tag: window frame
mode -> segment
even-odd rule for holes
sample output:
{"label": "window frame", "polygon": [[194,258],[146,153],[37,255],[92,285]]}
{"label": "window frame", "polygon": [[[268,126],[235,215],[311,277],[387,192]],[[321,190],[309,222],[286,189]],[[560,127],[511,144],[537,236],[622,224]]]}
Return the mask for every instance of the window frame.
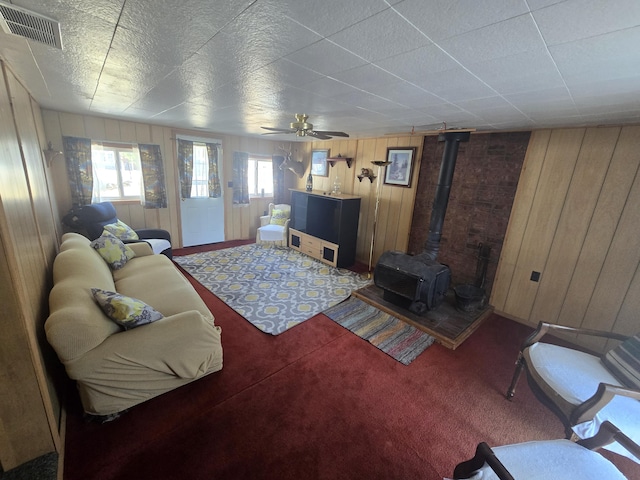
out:
{"label": "window frame", "polygon": [[[253,186],[248,183],[249,191],[249,198],[273,198],[275,193],[274,191],[273,164],[273,160],[272,156],[265,154],[255,154],[249,153],[248,158],[249,164],[247,169],[251,169],[251,162],[255,161],[255,169],[254,173],[255,183]],[[265,192],[263,193],[258,191],[259,181],[259,164],[261,161],[270,164],[271,170],[271,192]]]}
{"label": "window frame", "polygon": [[[136,202],[142,200],[143,183],[142,168],[140,164],[140,155],[137,143],[126,143],[102,141],[97,141],[91,140],[92,156],[92,170],[96,170],[94,162],[93,153],[94,146],[101,151],[112,151],[114,154],[118,196],[106,196],[101,194],[97,197],[102,201],[117,202]],[[124,185],[122,175],[122,169],[123,165],[120,157],[121,153],[131,153],[138,161],[138,165],[140,168],[140,177],[136,195],[124,195]]]}

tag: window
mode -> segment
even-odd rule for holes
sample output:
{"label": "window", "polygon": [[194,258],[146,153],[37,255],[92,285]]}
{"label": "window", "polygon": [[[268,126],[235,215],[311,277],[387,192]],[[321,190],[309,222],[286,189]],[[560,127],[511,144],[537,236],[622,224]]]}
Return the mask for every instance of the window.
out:
{"label": "window", "polygon": [[206,144],[197,143],[193,142],[193,168],[191,194],[191,198],[204,197],[209,197],[208,186],[209,162]]}
{"label": "window", "polygon": [[248,165],[248,184],[250,196],[273,196],[274,191],[273,184],[273,177],[272,160],[270,156],[258,155],[249,154]]}
{"label": "window", "polygon": [[105,200],[133,200],[140,199],[142,190],[142,174],[138,148],[133,145],[104,143],[92,143],[92,162],[94,182],[93,191],[93,202],[99,202]]}

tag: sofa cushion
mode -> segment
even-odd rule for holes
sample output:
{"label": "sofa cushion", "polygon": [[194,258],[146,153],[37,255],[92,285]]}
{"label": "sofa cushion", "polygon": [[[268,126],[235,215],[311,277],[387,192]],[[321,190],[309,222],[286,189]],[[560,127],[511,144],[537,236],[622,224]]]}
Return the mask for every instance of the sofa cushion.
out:
{"label": "sofa cushion", "polygon": [[138,240],[139,238],[138,234],[130,227],[119,219],[114,223],[105,225],[103,228],[117,237],[121,240]]}
{"label": "sofa cushion", "polygon": [[140,300],[117,293],[96,288],[92,288],[91,291],[94,298],[108,317],[127,330],[162,319],[163,315],[150,306]]}
{"label": "sofa cushion", "polygon": [[197,310],[213,324],[213,316],[205,304],[189,282],[178,269],[173,262],[163,255],[152,255],[144,257],[136,257],[121,269],[113,271],[113,277],[115,284],[115,290],[119,293],[139,299],[152,306],[166,317],[188,310]]}
{"label": "sofa cushion", "polygon": [[111,269],[116,270],[123,267],[127,262],[129,260],[135,256],[133,250],[126,245],[114,235],[107,231],[103,231],[102,235],[98,238],[91,242],[91,246],[98,251],[98,252],[107,263]]}
{"label": "sofa cushion", "polygon": [[640,389],[640,333],[629,338],[613,349],[608,351],[602,359],[605,366],[624,384],[628,387]]}

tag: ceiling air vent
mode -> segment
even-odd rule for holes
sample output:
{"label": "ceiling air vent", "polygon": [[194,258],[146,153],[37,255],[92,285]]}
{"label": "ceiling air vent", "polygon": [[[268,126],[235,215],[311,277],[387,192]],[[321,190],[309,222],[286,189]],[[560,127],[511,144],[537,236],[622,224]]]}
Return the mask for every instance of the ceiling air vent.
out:
{"label": "ceiling air vent", "polygon": [[17,6],[0,1],[0,27],[4,32],[20,36],[47,44],[56,48],[62,49],[62,45],[60,33],[60,25],[57,21]]}

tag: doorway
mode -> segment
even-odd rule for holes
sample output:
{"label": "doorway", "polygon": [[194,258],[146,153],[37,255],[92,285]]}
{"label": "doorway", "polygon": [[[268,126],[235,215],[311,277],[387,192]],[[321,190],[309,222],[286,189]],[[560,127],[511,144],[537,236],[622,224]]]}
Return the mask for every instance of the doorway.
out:
{"label": "doorway", "polygon": [[209,197],[209,159],[207,143],[217,145],[218,161],[218,173],[221,183],[223,178],[222,165],[222,152],[219,141],[209,139],[179,136],[180,140],[193,141],[193,171],[190,198],[182,198],[182,192],[180,188],[181,196],[180,206],[181,222],[182,246],[186,247],[221,242],[225,240],[224,229],[224,200],[223,195],[224,189],[220,187],[220,197]]}

